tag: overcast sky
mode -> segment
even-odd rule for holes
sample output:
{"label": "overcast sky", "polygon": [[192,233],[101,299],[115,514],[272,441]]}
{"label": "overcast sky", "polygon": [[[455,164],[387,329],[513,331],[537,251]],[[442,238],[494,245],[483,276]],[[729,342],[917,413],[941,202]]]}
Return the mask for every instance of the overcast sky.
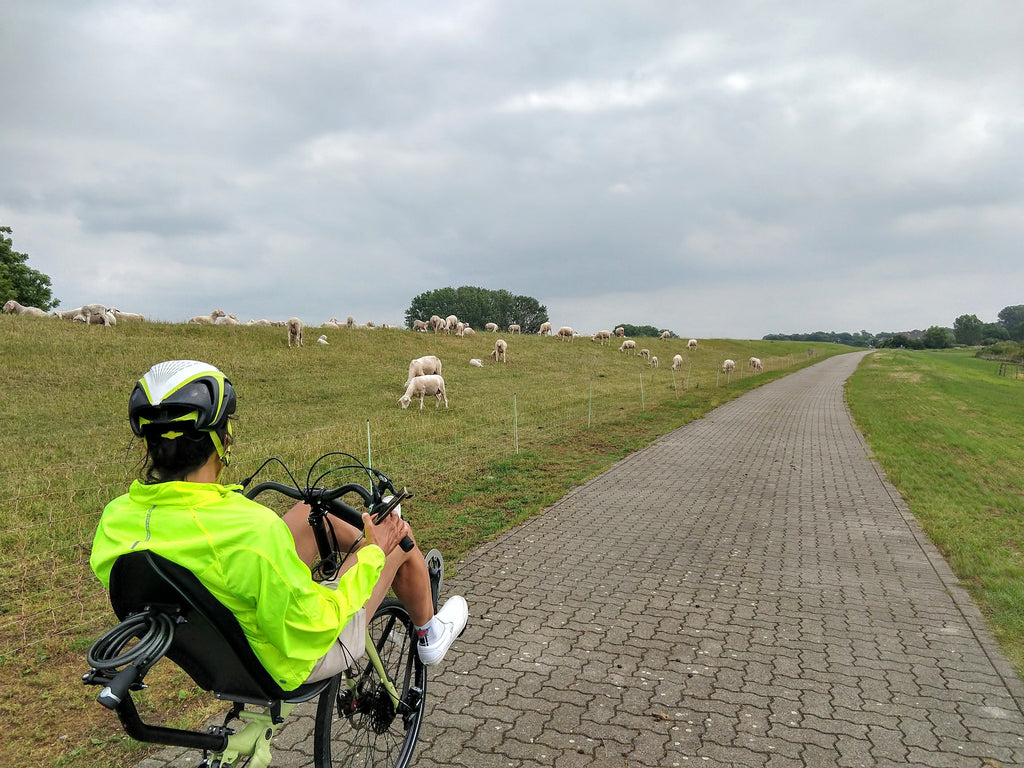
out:
{"label": "overcast sky", "polygon": [[746,338],[821,330],[882,332],[951,324],[962,313],[991,322],[1002,307],[1024,301],[1024,1],[892,0],[873,2],[622,0],[369,2],[0,0],[0,225],[13,227],[14,248],[49,277],[64,309],[95,301],[171,322],[220,308],[242,319],[298,317],[315,326],[333,316],[400,325],[412,298],[428,290],[468,285],[532,296],[547,308],[551,321],[588,333],[623,322],[671,329],[681,336]]}

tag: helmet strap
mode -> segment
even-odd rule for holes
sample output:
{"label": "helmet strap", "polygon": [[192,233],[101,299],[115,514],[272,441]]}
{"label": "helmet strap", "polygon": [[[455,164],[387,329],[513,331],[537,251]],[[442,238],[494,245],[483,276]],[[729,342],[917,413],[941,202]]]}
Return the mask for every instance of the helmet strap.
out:
{"label": "helmet strap", "polygon": [[[226,441],[228,444],[221,440],[220,435],[215,430],[209,433],[216,450],[219,458],[224,468],[229,467],[231,450],[230,441]],[[230,437],[232,432],[230,421],[227,424],[227,436]]]}

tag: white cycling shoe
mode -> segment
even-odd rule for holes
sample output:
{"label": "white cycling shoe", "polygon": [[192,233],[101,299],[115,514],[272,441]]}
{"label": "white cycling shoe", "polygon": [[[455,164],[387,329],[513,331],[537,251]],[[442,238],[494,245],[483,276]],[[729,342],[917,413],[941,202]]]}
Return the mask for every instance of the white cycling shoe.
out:
{"label": "white cycling shoe", "polygon": [[427,641],[426,632],[421,629],[417,647],[419,658],[424,665],[431,666],[440,662],[457,637],[461,635],[468,621],[468,606],[466,600],[458,595],[452,595],[434,617],[434,625],[431,632],[431,642]]}

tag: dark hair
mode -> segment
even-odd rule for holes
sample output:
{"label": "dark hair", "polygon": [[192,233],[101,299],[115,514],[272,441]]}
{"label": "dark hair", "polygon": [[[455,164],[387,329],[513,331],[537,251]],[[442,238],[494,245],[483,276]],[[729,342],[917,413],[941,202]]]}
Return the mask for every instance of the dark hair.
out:
{"label": "dark hair", "polygon": [[[202,467],[216,451],[210,432],[190,430],[172,439],[160,436],[155,432],[144,436],[147,450],[143,466],[144,480],[148,484],[159,483],[177,480],[184,480],[186,476]],[[231,439],[226,428],[217,433],[225,447],[230,443]]]}

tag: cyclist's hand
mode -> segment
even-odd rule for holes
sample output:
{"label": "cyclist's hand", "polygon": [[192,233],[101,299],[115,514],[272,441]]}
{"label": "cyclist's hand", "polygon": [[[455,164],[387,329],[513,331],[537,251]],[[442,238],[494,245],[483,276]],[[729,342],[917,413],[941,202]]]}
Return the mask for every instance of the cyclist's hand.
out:
{"label": "cyclist's hand", "polygon": [[397,546],[405,536],[411,536],[411,528],[407,522],[393,513],[389,514],[385,519],[378,524],[374,524],[370,514],[364,512],[362,516],[364,525],[364,533],[367,543],[378,545],[387,555]]}

